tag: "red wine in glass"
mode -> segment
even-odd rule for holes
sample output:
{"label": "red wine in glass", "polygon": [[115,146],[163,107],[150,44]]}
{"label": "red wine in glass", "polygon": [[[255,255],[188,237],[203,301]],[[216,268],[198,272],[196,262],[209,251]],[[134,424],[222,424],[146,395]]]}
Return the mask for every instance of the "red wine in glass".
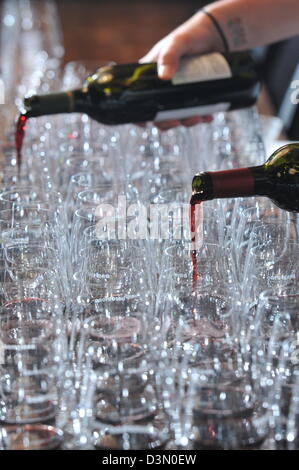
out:
{"label": "red wine in glass", "polygon": [[25,114],[20,114],[20,115],[16,124],[15,138],[15,142],[17,154],[17,163],[18,171],[20,171],[20,169],[22,161],[22,152],[23,142],[26,130],[26,126],[27,118]]}

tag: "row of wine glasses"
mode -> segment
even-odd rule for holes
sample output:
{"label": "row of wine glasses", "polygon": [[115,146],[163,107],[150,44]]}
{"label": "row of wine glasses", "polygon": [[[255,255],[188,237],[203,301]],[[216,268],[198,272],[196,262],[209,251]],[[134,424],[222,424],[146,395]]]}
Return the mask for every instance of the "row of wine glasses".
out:
{"label": "row of wine glasses", "polygon": [[[34,381],[39,375],[39,345],[41,340],[55,358],[54,364],[44,350],[45,369],[51,379],[51,392],[44,394],[52,406],[34,419],[29,405],[44,404],[39,387],[28,379],[27,362],[18,358],[18,366],[11,367],[9,353],[5,367],[7,381],[19,378],[15,390],[21,402],[10,400],[9,418],[2,412],[3,430],[8,422],[15,424],[18,433],[35,432],[37,424],[55,430],[55,443],[61,448],[121,448],[125,449],[156,448],[222,449],[257,448],[263,446],[294,447],[297,386],[294,372],[294,386],[290,387],[285,362],[296,344],[297,270],[295,253],[298,245],[295,226],[291,217],[263,200],[211,201],[203,204],[197,234],[198,240],[195,269],[188,223],[188,188],[182,166],[182,153],[186,152],[182,129],[160,135],[155,128],[142,129],[125,127],[101,133],[107,147],[112,147],[107,168],[100,152],[68,155],[59,175],[63,195],[57,194],[57,169],[53,172],[47,165],[53,140],[48,137],[39,141],[40,158],[32,168],[38,182],[31,186],[5,186],[0,195],[1,208],[3,277],[3,305],[1,329],[4,341],[12,327],[17,344],[13,350],[18,354],[30,350],[30,367],[34,367]],[[51,315],[38,311],[37,317],[31,302],[44,302],[51,307]],[[116,182],[113,173],[119,153],[123,153]],[[26,145],[35,150],[35,137],[29,131]],[[41,133],[52,132],[55,125],[47,126],[42,122]],[[128,145],[121,145],[128,130],[131,136]],[[24,383],[24,374],[30,383],[32,398]],[[111,135],[119,134],[117,151]],[[6,384],[6,394],[11,397],[12,392]],[[131,150],[135,141],[136,155]],[[288,433],[292,425],[292,439]]]}

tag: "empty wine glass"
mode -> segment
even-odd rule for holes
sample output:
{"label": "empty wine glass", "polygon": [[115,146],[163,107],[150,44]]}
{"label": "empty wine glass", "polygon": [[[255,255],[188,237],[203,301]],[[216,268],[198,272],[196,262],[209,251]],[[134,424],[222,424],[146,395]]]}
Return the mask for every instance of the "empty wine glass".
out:
{"label": "empty wine glass", "polygon": [[4,361],[1,365],[1,383],[0,420],[8,424],[23,424],[47,422],[55,417],[55,404],[57,399],[56,376],[56,370],[51,363],[48,351],[39,345],[34,345],[34,343],[27,343],[27,345],[20,345],[12,344],[2,335],[2,340],[5,347]]}

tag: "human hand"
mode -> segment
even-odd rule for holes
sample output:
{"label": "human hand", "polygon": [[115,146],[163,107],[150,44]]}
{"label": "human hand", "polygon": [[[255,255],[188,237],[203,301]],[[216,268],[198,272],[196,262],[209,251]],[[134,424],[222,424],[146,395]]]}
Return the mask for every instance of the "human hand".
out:
{"label": "human hand", "polygon": [[[161,79],[170,80],[176,72],[181,57],[185,55],[190,55],[201,54],[216,51],[223,52],[224,48],[222,40],[210,19],[204,12],[200,11],[153,46],[153,48],[139,61],[143,63],[150,62],[157,62],[159,76]],[[170,120],[155,123],[161,130],[165,130],[182,125],[189,127],[200,122],[212,122],[212,116],[194,116],[189,118],[180,120]]]}

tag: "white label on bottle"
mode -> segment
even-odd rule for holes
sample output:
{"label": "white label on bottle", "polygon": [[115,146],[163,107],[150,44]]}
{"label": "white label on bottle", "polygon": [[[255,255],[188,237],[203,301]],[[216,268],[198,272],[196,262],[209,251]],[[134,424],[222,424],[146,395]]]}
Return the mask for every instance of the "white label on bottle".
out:
{"label": "white label on bottle", "polygon": [[202,106],[198,106],[187,108],[171,110],[162,111],[157,113],[156,117],[154,119],[156,122],[175,119],[181,119],[188,118],[194,116],[203,116],[226,111],[230,108],[230,103],[219,103],[215,104]]}
{"label": "white label on bottle", "polygon": [[222,54],[216,52],[197,57],[184,57],[181,61],[178,69],[172,79],[172,83],[175,85],[197,82],[231,78],[232,76],[232,72],[228,62]]}

